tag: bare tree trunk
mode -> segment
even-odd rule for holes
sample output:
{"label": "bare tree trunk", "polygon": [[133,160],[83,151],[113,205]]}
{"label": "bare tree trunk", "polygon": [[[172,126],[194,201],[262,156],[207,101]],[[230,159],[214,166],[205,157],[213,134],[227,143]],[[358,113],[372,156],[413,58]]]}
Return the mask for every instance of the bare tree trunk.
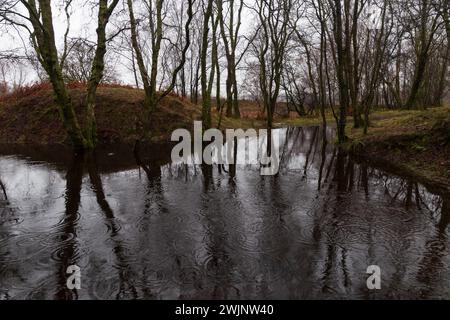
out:
{"label": "bare tree trunk", "polygon": [[450,57],[450,29],[449,10],[449,6],[448,1],[445,1],[444,8],[443,6],[442,13],[443,19],[445,24],[447,40],[447,45],[444,51],[442,59],[443,60],[442,64],[440,77],[437,92],[434,103],[435,106],[442,106],[442,99],[445,93],[446,88],[447,84],[448,73],[448,69]]}
{"label": "bare tree trunk", "polygon": [[237,45],[241,23],[241,17],[244,4],[244,0],[239,0],[239,7],[237,15],[237,25],[236,27],[234,21],[236,17],[235,15],[234,0],[229,0],[229,8],[228,12],[229,18],[228,25],[225,21],[223,5],[221,0],[216,1],[217,6],[218,18],[220,22],[220,28],[227,60],[227,78],[226,83],[227,105],[227,109],[226,113],[227,117],[233,117],[240,118],[239,101],[239,97],[236,72],[237,67],[236,64],[236,53]]}
{"label": "bare tree trunk", "polygon": [[162,8],[164,0],[156,0],[156,25],[154,28],[152,25],[152,30],[155,30],[153,39],[152,40],[152,53],[151,64],[150,83],[150,87],[151,93],[149,98],[150,108],[150,113],[154,111],[157,107],[157,85],[158,65],[162,39],[163,39],[163,31]]}
{"label": "bare tree trunk", "polygon": [[[217,56],[214,67],[216,68],[216,109],[219,113],[221,110],[221,76],[220,63],[218,58]],[[216,43],[216,45],[218,45],[218,41],[219,40],[215,39]]]}
{"label": "bare tree trunk", "polygon": [[284,66],[284,62],[286,58],[286,48],[293,32],[292,28],[289,28],[290,22],[290,13],[294,6],[295,1],[289,0],[283,0],[279,3],[271,1],[264,1],[258,4],[258,13],[261,33],[261,44],[255,48],[257,53],[260,70],[260,87],[264,105],[267,112],[267,125],[268,129],[272,129],[275,110],[280,91]]}
{"label": "bare tree trunk", "polygon": [[410,109],[416,107],[419,98],[419,92],[424,79],[425,72],[428,62],[430,49],[434,35],[437,29],[437,15],[432,18],[432,25],[429,30],[428,24],[430,17],[430,0],[421,0],[419,37],[418,42],[418,52],[411,90],[406,103],[406,108]]}
{"label": "bare tree trunk", "polygon": [[144,88],[145,94],[144,106],[147,114],[144,123],[144,137],[149,137],[150,133],[150,124],[152,112],[156,109],[160,101],[170,93],[172,92],[176,84],[179,72],[183,70],[186,60],[186,53],[190,46],[190,26],[193,16],[193,2],[196,0],[188,0],[188,18],[184,26],[184,31],[186,38],[181,55],[181,58],[179,63],[172,73],[170,83],[166,90],[157,95],[157,81],[159,61],[159,57],[161,49],[161,44],[164,37],[163,30],[163,8],[164,0],[156,0],[156,24],[152,16],[153,12],[152,1],[149,2],[150,27],[152,36],[152,51],[150,76],[145,65],[144,58],[138,41],[137,26],[133,8],[132,0],[127,0],[127,4],[130,18],[131,37],[133,49],[135,53]]}
{"label": "bare tree trunk", "polygon": [[[35,0],[23,0],[19,2],[24,5],[30,16],[26,19],[30,21],[32,26],[32,30],[20,23],[15,24],[24,28],[30,32],[32,43],[37,55],[37,59],[46,72],[51,82],[62,122],[73,147],[76,149],[92,149],[95,145],[95,134],[96,130],[95,119],[95,100],[97,87],[103,77],[104,65],[104,58],[106,51],[106,36],[105,32],[106,26],[113,11],[118,3],[118,0],[113,0],[110,6],[108,6],[108,0],[103,0],[99,1],[99,8],[97,34],[98,35],[96,52],[91,67],[91,73],[87,89],[86,106],[86,122],[84,134],[80,126],[68,91],[65,84],[62,69],[68,54],[67,38],[70,26],[69,22],[64,37],[64,50],[60,59],[56,46],[51,1],[49,0],[38,0],[39,6]],[[68,21],[70,17],[68,9],[71,2],[69,1],[64,8]],[[14,24],[14,20],[9,20]],[[19,16],[24,17],[20,13]]]}
{"label": "bare tree trunk", "polygon": [[[348,39],[344,42],[344,38],[342,16],[342,5],[340,0],[334,0],[334,13],[333,11],[334,19],[334,36],[336,44],[336,68],[339,90],[339,102],[340,100],[339,113],[337,123],[338,139],[340,143],[347,141],[345,132],[347,111],[349,106],[349,89],[346,75],[347,74],[347,65],[349,49],[348,44]],[[348,20],[349,18],[346,14],[346,24],[348,27]],[[348,0],[345,0],[345,5],[348,6]]]}
{"label": "bare tree trunk", "polygon": [[[319,74],[319,85],[320,105],[320,109],[322,120],[324,130],[326,130],[327,123],[325,111],[326,101],[326,92],[324,74],[324,61],[326,61],[327,48],[326,43],[325,29],[323,20],[321,20],[321,34],[320,51]],[[324,139],[326,139],[325,132],[324,133]]]}
{"label": "bare tree trunk", "polygon": [[100,0],[99,3],[98,24],[97,29],[97,46],[95,55],[92,66],[90,78],[88,83],[86,103],[86,123],[85,132],[86,146],[90,149],[94,148],[96,141],[96,124],[95,115],[96,95],[98,86],[103,77],[104,67],[105,69],[104,61],[104,57],[106,53],[106,27],[112,13],[120,0],[114,0],[108,8],[108,0]]}
{"label": "bare tree trunk", "polygon": [[206,9],[204,13],[203,25],[202,38],[201,63],[201,76],[202,98],[202,111],[203,129],[206,130],[211,128],[211,103],[210,86],[208,81],[207,66],[207,61],[209,30],[209,22],[211,18],[213,10],[213,0],[207,0]]}
{"label": "bare tree trunk", "polygon": [[[60,116],[64,126],[72,145],[76,149],[84,149],[87,145],[73,107],[71,99],[64,82],[62,74],[61,66],[58,60],[58,53],[55,42],[55,38],[53,24],[53,18],[50,0],[39,0],[39,12],[35,0],[29,0],[26,7],[29,13],[30,20],[33,26],[34,32],[32,35],[33,45],[36,51],[39,60],[48,75],[53,88]],[[39,19],[40,16],[42,21]]]}
{"label": "bare tree trunk", "polygon": [[1,188],[4,195],[5,200],[8,201],[8,198],[5,186],[1,180],[0,181],[0,188]]}
{"label": "bare tree trunk", "polygon": [[361,112],[359,103],[358,99],[359,95],[360,78],[359,73],[360,62],[359,55],[359,41],[358,34],[359,30],[358,26],[358,22],[360,11],[359,4],[364,5],[364,2],[354,1],[353,6],[353,16],[351,29],[350,34],[347,34],[347,37],[352,40],[353,50],[353,55],[351,55],[349,51],[348,58],[349,62],[348,67],[348,74],[350,94],[350,98],[353,111],[354,128],[360,128],[362,124]]}

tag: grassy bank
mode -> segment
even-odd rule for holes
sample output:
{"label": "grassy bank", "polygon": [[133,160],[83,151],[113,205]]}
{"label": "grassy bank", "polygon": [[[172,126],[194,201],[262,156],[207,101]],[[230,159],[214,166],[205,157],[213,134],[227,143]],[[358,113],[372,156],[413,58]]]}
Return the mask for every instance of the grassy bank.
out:
{"label": "grassy bank", "polygon": [[345,146],[349,151],[365,159],[388,165],[394,169],[402,171],[404,174],[413,176],[425,184],[431,184],[450,191],[450,106],[441,108],[432,108],[421,111],[389,111],[377,113],[373,115],[370,129],[367,135],[364,135],[362,129],[356,129],[348,128],[348,135],[350,140]]}
{"label": "grassy bank", "polygon": [[[439,108],[429,108],[425,110],[412,110],[378,111],[373,113],[370,117],[371,121],[368,134],[364,136],[363,129],[356,129],[352,128],[353,121],[352,117],[348,117],[347,135],[350,140],[342,146],[348,151],[362,160],[368,161],[415,178],[425,184],[432,185],[450,193],[450,106]],[[298,119],[287,120],[284,124],[300,126],[320,125],[322,121],[317,115]],[[335,120],[330,112],[326,117],[329,125],[335,126]]]}
{"label": "grassy bank", "polygon": [[[59,117],[58,109],[54,102],[53,93],[50,85],[44,83],[22,88],[0,99],[0,143],[7,144],[67,144],[66,134]],[[96,110],[97,130],[99,142],[104,144],[120,142],[125,143],[131,143],[140,138],[145,118],[143,105],[144,97],[144,92],[130,87],[114,85],[103,85],[98,90]],[[176,129],[181,128],[192,129],[194,120],[201,120],[201,108],[178,96],[168,96],[162,100],[158,109],[151,116],[151,136],[152,142],[161,142],[168,141],[172,132]],[[85,102],[85,87],[80,84],[69,84],[70,93],[76,112],[81,123],[84,118]],[[221,123],[221,128],[233,128],[238,127],[247,128],[261,125],[261,121],[253,120],[228,119],[224,117]],[[214,127],[218,124],[219,118],[218,112],[214,112],[212,117]]]}
{"label": "grassy bank", "polygon": [[[417,177],[425,183],[430,183],[450,189],[450,106],[419,111],[381,111],[371,114],[371,124],[368,135],[364,135],[362,129],[352,129],[352,117],[348,118],[347,134],[350,139],[344,146],[347,150],[360,157],[387,164],[391,167]],[[50,85],[40,84],[20,89],[7,96],[0,98],[0,144],[67,144],[66,135],[61,123]],[[141,136],[144,118],[144,91],[122,86],[101,86],[98,91],[96,113],[99,141],[105,144],[120,142],[125,143],[132,143]],[[172,131],[179,128],[192,129],[193,121],[201,119],[201,107],[179,97],[169,96],[162,101],[157,111],[152,115],[151,126],[152,142],[162,142],[169,141]],[[247,119],[235,119],[223,117],[220,129],[233,128],[261,128],[265,126],[265,121],[250,115],[259,113],[258,105],[243,101],[242,110]],[[69,89],[79,119],[84,119],[85,88],[79,84],[72,84]],[[276,118],[276,126],[321,125],[321,118],[315,116],[299,118]],[[218,126],[219,114],[213,109],[213,126]],[[327,119],[329,125],[336,125],[333,116],[329,113]]]}
{"label": "grassy bank", "polygon": [[[343,146],[346,150],[363,159],[392,169],[405,175],[410,175],[425,184],[436,186],[443,190],[450,191],[450,106],[439,108],[431,108],[424,110],[403,110],[374,112],[370,117],[371,121],[368,134],[364,136],[363,129],[352,129],[353,119],[348,117],[347,135],[350,140]],[[317,117],[307,117],[300,119],[293,119],[286,122],[292,125],[321,125],[321,119]],[[327,114],[327,121],[329,125],[335,125],[335,121],[331,114]]]}

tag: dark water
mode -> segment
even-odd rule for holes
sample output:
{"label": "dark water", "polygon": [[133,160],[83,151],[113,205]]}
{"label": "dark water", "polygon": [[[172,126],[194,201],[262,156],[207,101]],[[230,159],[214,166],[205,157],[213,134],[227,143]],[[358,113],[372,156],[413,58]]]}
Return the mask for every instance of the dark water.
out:
{"label": "dark water", "polygon": [[[170,147],[144,147],[136,154],[128,146],[98,151],[95,156],[72,156],[69,152],[56,148],[28,150],[1,147],[0,167],[0,299],[315,299],[450,298],[449,222],[450,218],[449,198],[429,191],[413,180],[357,163],[334,148],[332,133],[328,132],[328,143],[324,143],[323,131],[318,128],[292,128],[280,131],[283,137],[281,171],[277,177],[262,177],[254,166],[230,168],[191,166],[170,163]],[[82,290],[67,290],[66,271],[71,264],[81,267]],[[366,268],[376,264],[382,269],[382,290],[368,290]]]}

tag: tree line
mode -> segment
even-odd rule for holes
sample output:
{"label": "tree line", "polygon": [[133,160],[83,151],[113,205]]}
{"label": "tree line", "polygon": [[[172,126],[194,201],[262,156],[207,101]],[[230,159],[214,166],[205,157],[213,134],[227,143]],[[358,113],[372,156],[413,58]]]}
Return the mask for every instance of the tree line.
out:
{"label": "tree line", "polygon": [[[107,0],[93,1],[71,0],[0,0],[0,21],[3,32],[16,32],[24,42],[21,55],[4,50],[0,55],[0,64],[4,80],[8,64],[20,64],[25,60],[36,69],[40,78],[52,84],[61,120],[74,147],[78,149],[92,149],[96,143],[95,101],[97,88],[101,82],[116,81],[118,72],[113,61],[122,61],[134,85],[145,91],[144,110],[147,123],[163,98],[173,92],[201,106],[204,129],[212,127],[212,108],[216,108],[221,117],[241,117],[239,103],[244,95],[258,101],[267,119],[267,126],[271,128],[279,103],[284,102],[301,116],[311,113],[319,114],[326,126],[328,112],[334,116],[340,143],[346,140],[347,117],[352,115],[354,127],[369,130],[371,110],[378,107],[410,109],[441,105],[448,88],[448,71],[450,43],[449,5],[447,0],[161,0]],[[73,37],[71,32],[73,11],[81,5],[90,7],[96,28],[95,38]],[[70,81],[86,82],[85,119],[79,119],[74,109],[67,86]],[[63,16],[65,30],[59,30]],[[151,133],[145,128],[144,136]]]}

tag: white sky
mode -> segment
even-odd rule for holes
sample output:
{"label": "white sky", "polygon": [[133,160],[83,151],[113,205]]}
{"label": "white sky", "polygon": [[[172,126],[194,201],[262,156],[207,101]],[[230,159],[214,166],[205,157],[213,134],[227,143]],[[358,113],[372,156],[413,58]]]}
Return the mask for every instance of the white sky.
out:
{"label": "white sky", "polygon": [[[96,37],[95,33],[97,13],[97,8],[92,1],[80,0],[73,0],[71,8],[71,16],[69,37],[83,37],[95,41]],[[18,54],[24,53],[24,43],[28,46],[28,50],[31,50],[29,44],[29,37],[26,31],[21,30],[20,33],[11,28],[7,29],[1,26],[1,33],[0,50],[5,50],[18,49]],[[63,38],[67,24],[65,14],[62,7],[60,7],[61,1],[52,1],[53,10],[54,26],[57,41],[58,49],[62,49]],[[119,80],[127,84],[135,84],[134,77],[127,67],[123,65],[130,62],[118,57],[115,64]],[[249,10],[244,8],[241,30],[245,33],[254,23],[252,19],[252,14]],[[36,74],[31,67],[22,67],[27,82],[32,82],[38,79]],[[13,79],[16,75],[13,69],[9,71],[9,81],[13,82]],[[116,9],[116,13],[124,8],[121,1]],[[108,27],[109,33],[117,28],[110,23]],[[239,78],[243,78],[243,72],[240,72]],[[225,82],[224,74],[221,82]],[[171,0],[179,2],[182,0]]]}

